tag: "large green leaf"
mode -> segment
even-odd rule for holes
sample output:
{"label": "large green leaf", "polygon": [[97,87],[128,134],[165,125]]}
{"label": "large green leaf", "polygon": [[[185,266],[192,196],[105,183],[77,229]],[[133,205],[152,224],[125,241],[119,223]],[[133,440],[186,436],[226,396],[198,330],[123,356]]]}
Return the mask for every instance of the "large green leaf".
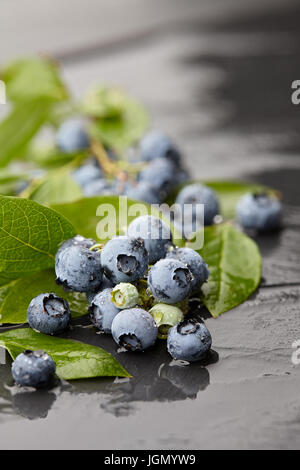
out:
{"label": "large green leaf", "polygon": [[42,293],[54,292],[61,297],[68,301],[73,318],[80,317],[87,313],[87,300],[85,294],[73,293],[65,293],[62,288],[56,284],[54,270],[44,270],[27,277],[14,280],[5,285],[0,288],[0,323],[18,324],[27,322],[26,316],[28,305],[33,298]]}
{"label": "large green leaf", "polygon": [[[126,198],[120,198],[117,196],[100,196],[98,197],[84,198],[72,203],[51,205],[54,209],[68,219],[74,226],[78,233],[86,237],[90,237],[95,238],[104,243],[110,238],[117,234],[124,234],[129,223],[138,216],[143,214],[139,212],[135,213],[128,213],[135,208],[142,209],[144,214],[151,214],[151,207],[147,204],[127,199],[127,208],[126,205]],[[109,223],[112,228],[112,232],[110,237],[103,235],[98,224],[105,221],[105,229]],[[175,243],[181,247],[184,243],[179,234],[174,230],[173,226],[169,224],[172,231]],[[152,214],[161,217],[166,223],[170,222],[152,209]]]}
{"label": "large green leaf", "polygon": [[4,276],[18,278],[24,274],[48,268],[53,266],[55,254],[60,243],[74,235],[74,229],[69,221],[53,210],[45,207],[35,202],[20,198],[0,196],[0,273],[4,273]]}
{"label": "large green leaf", "polygon": [[0,124],[0,167],[4,167],[12,158],[21,158],[30,141],[47,119],[50,110],[53,103],[48,100],[34,100],[25,104],[18,104],[4,120]]}
{"label": "large green leaf", "polygon": [[75,181],[70,173],[63,170],[58,170],[49,174],[39,185],[35,186],[33,190],[29,196],[30,199],[43,204],[47,205],[64,202],[65,203],[74,201],[81,198],[83,195],[82,189],[80,187]]}
{"label": "large green leaf", "polygon": [[1,77],[6,84],[7,92],[9,99],[15,102],[23,102],[43,98],[47,98],[55,101],[59,101],[67,98],[68,96],[66,89],[59,75],[59,71],[57,65],[52,61],[46,58],[24,58],[16,61],[8,65],[2,70]]}
{"label": "large green leaf", "polygon": [[118,362],[113,356],[101,348],[79,342],[48,336],[35,332],[30,329],[16,329],[0,334],[0,346],[6,348],[13,359],[24,350],[44,350],[52,357],[56,364],[57,368],[57,375],[62,379],[71,380],[104,376],[109,376],[130,377],[130,375]]}
{"label": "large green leaf", "polygon": [[230,224],[223,224],[204,228],[204,246],[199,252],[209,266],[210,274],[208,281],[202,286],[203,300],[211,314],[215,317],[237,306],[246,300],[256,289],[260,283],[261,275],[261,257],[257,246],[254,241],[243,233],[234,229]]}

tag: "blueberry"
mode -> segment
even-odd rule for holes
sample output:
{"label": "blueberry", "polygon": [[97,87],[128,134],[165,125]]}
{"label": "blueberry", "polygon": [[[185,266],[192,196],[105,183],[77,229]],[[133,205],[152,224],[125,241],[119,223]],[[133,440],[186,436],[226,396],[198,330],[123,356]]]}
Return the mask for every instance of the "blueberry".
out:
{"label": "blueberry", "polygon": [[31,328],[44,334],[53,335],[61,333],[68,328],[71,318],[69,306],[67,301],[59,297],[54,293],[43,293],[45,294],[40,294],[36,297],[32,299],[28,307],[27,314],[27,320]]}
{"label": "blueberry", "polygon": [[242,197],[238,203],[236,211],[237,217],[237,221],[246,229],[252,229],[260,231],[270,231],[278,228],[281,223],[282,207],[280,201],[266,194],[247,194]]}
{"label": "blueberry", "polygon": [[111,294],[111,298],[114,305],[120,309],[126,309],[131,308],[137,305],[139,301],[139,293],[137,288],[133,284],[127,283],[120,283],[114,287]]}
{"label": "blueberry", "polygon": [[112,288],[116,285],[108,279],[104,274],[102,278],[101,284],[97,290],[88,292],[87,291],[86,295],[88,302],[91,303],[96,294],[100,293],[101,292],[105,289],[110,288]]}
{"label": "blueberry", "polygon": [[203,283],[207,281],[209,274],[208,266],[203,259],[197,252],[190,248],[186,247],[182,248],[176,248],[168,252],[166,258],[176,259],[180,261],[187,266],[192,274],[193,278],[191,282],[191,291],[195,292],[199,290]]}
{"label": "blueberry", "polygon": [[146,250],[148,251],[149,257],[149,263],[152,264],[160,259],[165,257],[169,246],[172,242],[172,234],[170,228],[160,219],[150,215],[141,216],[132,221],[129,226],[127,232],[130,237],[137,238],[142,238],[144,241]]}
{"label": "blueberry", "polygon": [[167,344],[168,351],[174,359],[177,359],[192,362],[203,359],[211,348],[212,344],[212,339],[209,331],[204,324],[192,319],[188,319],[171,328],[168,335]]}
{"label": "blueberry", "polygon": [[125,193],[129,199],[145,202],[149,204],[160,204],[162,201],[158,190],[154,186],[149,183],[145,181],[140,181],[136,186],[132,186],[127,189]]}
{"label": "blueberry", "polygon": [[101,195],[111,195],[116,194],[116,191],[110,183],[110,182],[103,178],[101,179],[96,179],[89,182],[84,186],[83,191],[85,196],[88,197],[96,196]]}
{"label": "blueberry", "polygon": [[216,195],[213,190],[203,185],[199,184],[190,184],[192,185],[185,186],[179,193],[176,200],[176,203],[182,206],[187,205],[185,204],[194,205],[195,212],[196,210],[196,205],[200,204],[204,205],[204,224],[209,225],[213,224],[215,216],[219,214],[219,203]]}
{"label": "blueberry", "polygon": [[101,263],[104,269],[106,277],[116,284],[122,282],[133,282],[142,278],[147,271],[149,258],[147,250],[145,248],[143,240],[131,238],[126,236],[119,236],[109,240],[102,250],[101,253]]}
{"label": "blueberry", "polygon": [[87,163],[81,166],[73,172],[73,177],[78,184],[83,188],[90,183],[94,181],[100,180],[103,176],[102,170],[101,170],[99,166],[94,163]]}
{"label": "blueberry", "polygon": [[112,322],[115,317],[121,310],[114,305],[111,298],[112,288],[108,288],[95,295],[93,299],[89,308],[89,312],[92,323],[96,326],[96,328],[105,333],[111,333],[111,328]]}
{"label": "blueberry", "polygon": [[159,158],[154,160],[145,168],[140,172],[138,176],[138,181],[145,182],[151,185],[158,191],[160,196],[163,200],[169,195],[172,190],[178,183],[178,170],[172,161],[165,159]]}
{"label": "blueberry", "polygon": [[161,302],[169,304],[174,304],[187,298],[190,292],[191,286],[192,275],[188,268],[181,262],[175,259],[162,259],[155,264],[150,270],[148,278],[148,286],[153,296]]}
{"label": "blueberry", "polygon": [[12,375],[17,385],[38,388],[42,388],[50,385],[55,373],[56,367],[55,363],[49,355],[42,351],[31,351],[27,350],[18,355],[12,365]]}
{"label": "blueberry", "polygon": [[61,151],[65,153],[71,153],[86,149],[89,147],[89,139],[83,124],[80,120],[76,119],[69,119],[62,124],[59,129],[57,133],[57,144]]}
{"label": "blueberry", "polygon": [[151,308],[149,312],[152,316],[158,328],[158,338],[163,339],[167,339],[169,329],[177,324],[182,321],[184,316],[182,311],[178,307],[171,305],[160,303],[158,303]]}
{"label": "blueberry", "polygon": [[112,325],[112,334],[114,339],[118,345],[132,351],[142,351],[148,348],[154,344],[157,338],[158,331],[152,316],[144,310],[140,308],[131,308],[133,309],[122,310],[114,319]]}
{"label": "blueberry", "polygon": [[151,131],[143,137],[140,143],[140,149],[141,159],[145,161],[150,161],[159,158],[166,158],[171,160],[176,163],[179,163],[181,157],[179,151],[170,138],[161,132],[157,131]]}
{"label": "blueberry", "polygon": [[60,245],[56,254],[56,256],[59,256],[65,249],[70,247],[73,246],[82,246],[88,248],[92,248],[97,243],[94,239],[90,238],[86,238],[80,235],[76,235],[76,236],[65,241]]}
{"label": "blueberry", "polygon": [[103,269],[101,265],[100,258],[101,258],[100,251],[92,250],[90,245],[91,241],[88,240],[81,243],[75,244],[69,241],[60,247],[55,258],[55,270],[57,278],[56,282],[66,290],[82,292],[94,291],[101,285],[103,274]]}

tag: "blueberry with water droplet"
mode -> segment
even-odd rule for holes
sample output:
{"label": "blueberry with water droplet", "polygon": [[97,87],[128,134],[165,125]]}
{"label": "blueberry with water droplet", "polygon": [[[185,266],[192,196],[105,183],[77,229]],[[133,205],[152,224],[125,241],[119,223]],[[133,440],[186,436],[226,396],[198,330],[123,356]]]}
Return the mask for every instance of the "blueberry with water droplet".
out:
{"label": "blueberry with water droplet", "polygon": [[49,335],[55,335],[63,332],[69,327],[71,316],[69,306],[67,301],[61,298],[54,293],[43,293],[45,294],[40,294],[36,297],[32,299],[28,307],[27,314],[27,320],[31,328],[42,333]]}
{"label": "blueberry with water droplet", "polygon": [[114,339],[119,346],[123,347],[127,350],[134,351],[142,351],[148,348],[154,344],[157,338],[158,330],[156,325],[151,315],[141,308],[132,308],[130,309],[122,310],[114,319],[112,323],[112,334]]}
{"label": "blueberry with water droplet", "polygon": [[193,319],[187,319],[170,329],[169,332],[167,342],[167,347],[168,351],[173,358],[177,360],[182,360],[192,362],[203,359],[212,347],[212,341],[211,334],[205,325]]}
{"label": "blueberry with water droplet", "polygon": [[49,386],[54,378],[56,367],[55,363],[49,355],[43,351],[33,351],[27,350],[18,355],[12,365],[12,375],[15,381],[18,386],[25,386],[37,388],[37,389]]}

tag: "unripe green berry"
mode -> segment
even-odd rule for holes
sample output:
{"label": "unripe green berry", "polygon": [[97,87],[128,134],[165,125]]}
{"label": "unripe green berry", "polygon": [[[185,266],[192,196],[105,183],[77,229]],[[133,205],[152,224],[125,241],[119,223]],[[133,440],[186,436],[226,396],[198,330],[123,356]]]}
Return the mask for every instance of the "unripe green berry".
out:
{"label": "unripe green berry", "polygon": [[164,304],[160,303],[153,306],[149,312],[152,316],[158,328],[158,338],[162,339],[166,339],[168,335],[168,332],[170,328],[176,325],[183,320],[184,316],[183,312],[177,307],[173,305]]}
{"label": "unripe green berry", "polygon": [[139,293],[137,289],[133,284],[127,283],[120,283],[115,286],[111,293],[111,298],[114,305],[120,309],[126,309],[131,308],[137,305],[139,301]]}

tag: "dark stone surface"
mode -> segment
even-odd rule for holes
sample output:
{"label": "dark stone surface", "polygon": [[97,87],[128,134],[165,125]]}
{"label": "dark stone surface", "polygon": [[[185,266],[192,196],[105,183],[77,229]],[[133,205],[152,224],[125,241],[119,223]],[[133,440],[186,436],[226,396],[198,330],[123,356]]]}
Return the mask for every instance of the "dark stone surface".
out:
{"label": "dark stone surface", "polygon": [[279,15],[271,8],[252,19],[245,15],[204,27],[192,18],[177,30],[172,30],[160,39],[112,56],[80,63],[69,61],[65,71],[66,78],[72,82],[75,94],[80,94],[85,85],[101,76],[104,80],[122,83],[146,102],[152,111],[155,125],[167,130],[179,140],[186,152],[187,164],[199,178],[238,178],[270,185],[282,192],[285,204],[285,221],[283,230],[278,233],[256,237],[263,256],[263,285],[247,302],[217,319],[207,318],[207,324],[213,335],[213,351],[205,363],[184,367],[173,364],[162,340],[150,351],[143,354],[119,353],[111,338],[96,334],[92,328],[76,325],[68,337],[103,347],[114,354],[135,378],[130,380],[96,379],[65,384],[49,392],[28,394],[13,389],[8,364],[0,366],[0,412],[1,448],[76,448],[131,449],[135,448],[198,449],[206,448],[267,449],[300,449],[300,367],[292,364],[293,342],[300,339],[300,255],[299,128],[300,108],[290,105],[291,81],[299,78],[300,28],[296,19],[299,10],[283,2]]}

